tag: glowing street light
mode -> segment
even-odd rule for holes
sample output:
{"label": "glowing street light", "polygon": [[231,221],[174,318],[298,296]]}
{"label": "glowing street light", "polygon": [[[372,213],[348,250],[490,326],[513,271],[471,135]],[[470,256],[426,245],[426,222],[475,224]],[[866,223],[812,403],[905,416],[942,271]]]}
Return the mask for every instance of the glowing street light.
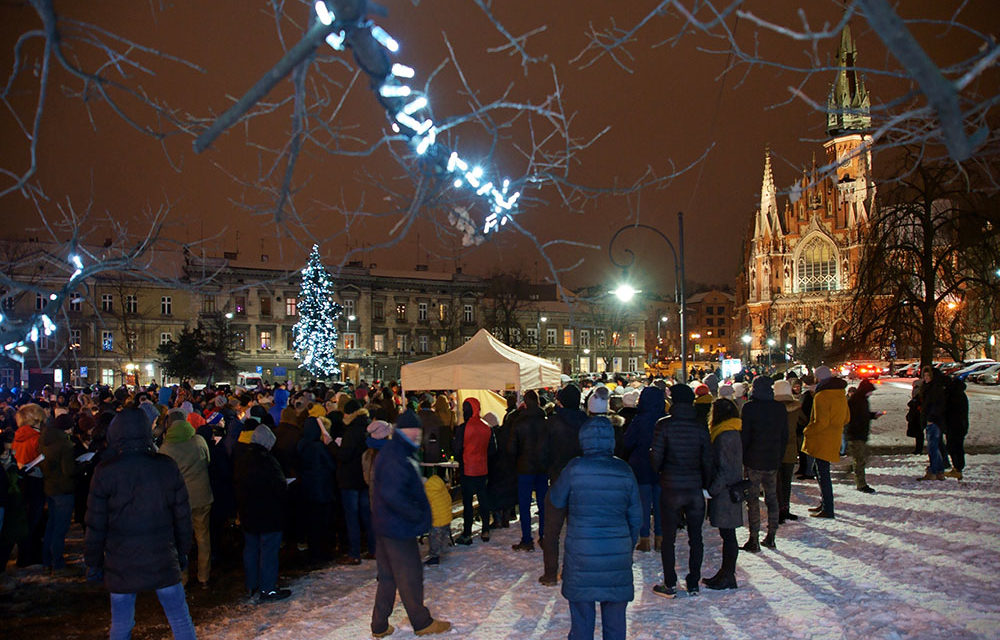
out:
{"label": "glowing street light", "polygon": [[611,291],[620,301],[625,303],[629,302],[634,298],[636,294],[642,292],[634,288],[630,285],[626,283],[621,283],[615,290]]}

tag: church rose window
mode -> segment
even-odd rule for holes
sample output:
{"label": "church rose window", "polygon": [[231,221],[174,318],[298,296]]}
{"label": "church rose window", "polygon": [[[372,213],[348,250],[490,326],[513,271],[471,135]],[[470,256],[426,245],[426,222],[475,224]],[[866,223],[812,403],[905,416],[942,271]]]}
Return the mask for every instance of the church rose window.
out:
{"label": "church rose window", "polygon": [[798,262],[798,273],[799,291],[804,292],[831,290],[837,290],[837,271],[836,260],[833,246],[827,241],[816,236],[806,244],[801,251]]}

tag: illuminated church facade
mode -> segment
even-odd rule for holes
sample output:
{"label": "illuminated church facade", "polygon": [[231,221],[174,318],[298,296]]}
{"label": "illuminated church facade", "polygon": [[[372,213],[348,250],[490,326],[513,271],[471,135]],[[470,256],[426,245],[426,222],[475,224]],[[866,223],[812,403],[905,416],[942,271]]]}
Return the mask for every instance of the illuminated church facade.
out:
{"label": "illuminated church facade", "polygon": [[848,26],[844,26],[837,55],[838,71],[827,105],[827,140],[824,144],[824,161],[819,165],[814,152],[811,167],[804,168],[801,175],[780,199],[775,184],[769,148],[765,153],[760,204],[749,231],[744,256],[742,321],[751,357],[771,352],[777,361],[786,353],[791,357],[806,344],[830,346],[847,330],[847,316],[861,255],[863,234],[876,201],[870,147],[870,99],[861,77],[855,72],[856,49]]}

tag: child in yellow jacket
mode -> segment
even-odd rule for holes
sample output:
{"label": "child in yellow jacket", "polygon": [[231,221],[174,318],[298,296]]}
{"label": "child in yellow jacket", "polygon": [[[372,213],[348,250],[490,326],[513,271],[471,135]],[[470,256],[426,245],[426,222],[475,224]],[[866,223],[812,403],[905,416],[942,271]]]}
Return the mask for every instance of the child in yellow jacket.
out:
{"label": "child in yellow jacket", "polygon": [[452,519],[452,502],[450,493],[445,483],[441,477],[435,474],[425,480],[425,491],[431,507],[432,519],[432,525],[429,537],[429,555],[424,564],[429,566],[438,565],[440,561],[440,557],[450,542],[450,526]]}

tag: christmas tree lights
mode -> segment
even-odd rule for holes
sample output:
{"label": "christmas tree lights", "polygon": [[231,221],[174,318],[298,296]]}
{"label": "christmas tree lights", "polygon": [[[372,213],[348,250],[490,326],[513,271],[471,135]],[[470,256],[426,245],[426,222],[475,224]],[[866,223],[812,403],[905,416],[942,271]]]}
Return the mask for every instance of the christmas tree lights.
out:
{"label": "christmas tree lights", "polygon": [[[485,218],[482,230],[483,235],[499,229],[508,223],[521,192],[509,193],[510,181],[503,178],[498,189],[493,181],[482,180],[483,172],[479,166],[469,172],[468,164],[436,139],[439,129],[431,118],[414,117],[421,112],[430,110],[425,96],[409,99],[418,92],[399,80],[413,78],[415,74],[413,68],[397,63],[388,66],[387,53],[378,53],[384,64],[376,64],[369,54],[370,48],[365,46],[357,47],[360,39],[366,37],[372,39],[386,51],[395,54],[399,52],[400,44],[381,27],[366,19],[340,22],[335,26],[342,29],[330,34],[326,40],[332,48],[339,51],[344,49],[345,40],[352,43],[360,63],[362,54],[367,58],[362,66],[373,78],[380,102],[386,109],[394,132],[406,137],[415,154],[438,171],[455,174],[451,184],[456,189],[468,186],[475,195],[485,200],[490,208],[490,214]],[[319,0],[314,4],[318,20],[324,25],[333,25],[338,19],[327,0]],[[359,55],[358,50],[367,52]]]}
{"label": "christmas tree lights", "polygon": [[293,326],[295,358],[301,361],[299,367],[304,368],[314,375],[320,377],[339,375],[340,371],[336,356],[337,342],[339,337],[336,322],[340,315],[342,308],[333,298],[333,283],[321,260],[317,245],[314,245],[308,259],[307,265],[302,271],[301,285],[297,308],[300,320]]}

